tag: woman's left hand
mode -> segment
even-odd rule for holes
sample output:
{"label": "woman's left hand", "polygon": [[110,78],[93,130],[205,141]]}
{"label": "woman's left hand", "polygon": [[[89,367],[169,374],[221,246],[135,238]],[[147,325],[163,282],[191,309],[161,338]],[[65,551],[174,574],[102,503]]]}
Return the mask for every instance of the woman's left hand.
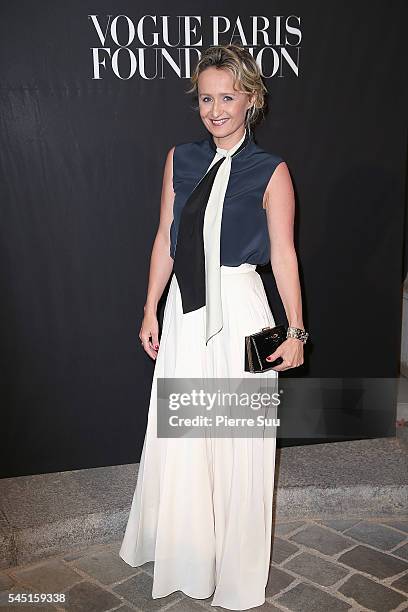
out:
{"label": "woman's left hand", "polygon": [[274,352],[265,359],[268,361],[274,361],[280,356],[284,361],[280,364],[273,367],[272,370],[281,371],[300,366],[304,363],[303,348],[303,342],[296,338],[287,338],[284,342],[283,341]]}

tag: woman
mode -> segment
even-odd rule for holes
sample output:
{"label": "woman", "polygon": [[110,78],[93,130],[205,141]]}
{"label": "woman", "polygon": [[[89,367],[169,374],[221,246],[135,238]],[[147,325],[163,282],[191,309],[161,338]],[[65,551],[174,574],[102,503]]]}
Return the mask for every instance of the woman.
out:
{"label": "woman", "polygon": [[[200,117],[209,133],[206,139],[179,144],[168,152],[164,172],[160,221],[152,253],[147,298],[139,337],[146,353],[156,360],[151,394],[147,428],[136,487],[120,555],[133,568],[154,560],[153,598],[163,597],[178,590],[194,598],[204,599],[214,595],[210,604],[241,611],[264,603],[270,563],[275,450],[276,437],[221,438],[212,436],[192,439],[157,438],[157,378],[249,378],[255,376],[277,380],[278,372],[303,364],[303,344],[307,335],[303,328],[301,297],[296,254],[293,243],[294,194],[287,164],[278,156],[262,150],[253,140],[251,128],[263,107],[265,90],[257,64],[248,52],[237,45],[209,47],[199,61],[191,80],[198,96]],[[244,337],[275,324],[256,265],[270,261],[289,322],[288,337],[268,359],[283,358],[281,364],[258,375],[244,371]],[[160,344],[156,308],[172,272]]]}

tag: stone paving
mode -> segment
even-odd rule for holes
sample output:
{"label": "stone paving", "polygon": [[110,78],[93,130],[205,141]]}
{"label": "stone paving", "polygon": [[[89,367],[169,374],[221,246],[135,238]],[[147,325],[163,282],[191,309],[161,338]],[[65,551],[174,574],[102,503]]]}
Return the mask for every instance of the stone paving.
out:
{"label": "stone paving", "polygon": [[[251,609],[261,612],[286,611],[303,612],[380,611],[408,611],[408,517],[361,519],[357,518],[279,522],[274,527],[272,559],[265,604]],[[210,605],[212,597],[205,600],[192,599],[179,590],[164,598],[151,599],[153,561],[138,568],[130,568],[118,555],[120,541],[113,544],[94,546],[72,553],[50,558],[34,564],[9,568],[0,572],[0,610],[48,610],[95,612],[106,612],[111,610],[149,612],[153,611],[186,612],[221,611],[226,609]],[[30,594],[59,593],[65,596],[65,603],[43,604],[28,603],[24,604],[7,603],[9,594]]]}

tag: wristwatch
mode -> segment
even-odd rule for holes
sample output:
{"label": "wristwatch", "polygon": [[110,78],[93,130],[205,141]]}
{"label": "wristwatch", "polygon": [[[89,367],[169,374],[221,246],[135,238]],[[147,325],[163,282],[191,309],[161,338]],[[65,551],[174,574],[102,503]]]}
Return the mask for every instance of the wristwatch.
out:
{"label": "wristwatch", "polygon": [[293,338],[300,339],[305,344],[309,336],[309,333],[302,329],[290,326],[289,326],[287,330],[287,338],[291,337]]}

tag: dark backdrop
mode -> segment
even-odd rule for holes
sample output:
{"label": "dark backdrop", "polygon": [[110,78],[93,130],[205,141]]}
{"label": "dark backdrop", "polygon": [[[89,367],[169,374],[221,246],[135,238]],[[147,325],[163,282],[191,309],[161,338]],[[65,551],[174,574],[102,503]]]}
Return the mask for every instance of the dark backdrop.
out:
{"label": "dark backdrop", "polygon": [[[304,366],[296,370],[296,377],[397,377],[401,336],[401,284],[406,272],[403,251],[407,145],[405,115],[407,104],[404,39],[406,18],[405,2],[358,2],[346,9],[343,2],[258,1],[249,6],[243,1],[188,3],[109,1],[9,1],[1,4],[0,39],[1,43],[0,136],[1,206],[0,241],[1,325],[2,477],[139,461],[143,441],[154,364],[141,349],[138,337],[147,287],[150,253],[158,222],[163,166],[168,149],[175,144],[207,135],[186,91],[187,48],[193,69],[198,51],[212,44],[234,42],[251,47],[251,15],[269,18],[268,38],[255,41],[254,54],[263,50],[263,70],[270,95],[268,117],[256,133],[259,145],[284,157],[292,173],[297,199],[296,236],[304,304],[304,321],[311,334]],[[108,27],[105,50],[94,51],[101,64],[99,76],[94,68],[92,48],[102,48],[95,25],[99,23],[101,36],[117,15],[125,15],[135,24],[135,39],[129,46],[137,63],[136,74],[126,79],[132,66],[130,51],[119,50]],[[353,414],[355,394],[344,394],[337,420],[325,422],[327,439],[371,434],[369,413],[359,413],[358,428],[346,419]],[[379,421],[374,434],[387,436],[395,415],[395,398],[392,391],[381,405],[387,418]],[[260,269],[277,322],[285,320],[270,271]],[[190,22],[191,41],[179,36],[177,17],[193,14],[201,17]],[[117,18],[117,42],[126,47],[129,30],[125,16]],[[211,15],[227,16],[232,23],[218,22],[227,31],[214,41]],[[163,40],[162,15],[169,15],[169,41]],[[145,15],[157,16],[145,19],[142,40],[138,40],[137,22]],[[142,58],[148,79],[140,75]],[[239,39],[240,25],[248,39]],[[120,77],[114,73],[116,57]]]}

